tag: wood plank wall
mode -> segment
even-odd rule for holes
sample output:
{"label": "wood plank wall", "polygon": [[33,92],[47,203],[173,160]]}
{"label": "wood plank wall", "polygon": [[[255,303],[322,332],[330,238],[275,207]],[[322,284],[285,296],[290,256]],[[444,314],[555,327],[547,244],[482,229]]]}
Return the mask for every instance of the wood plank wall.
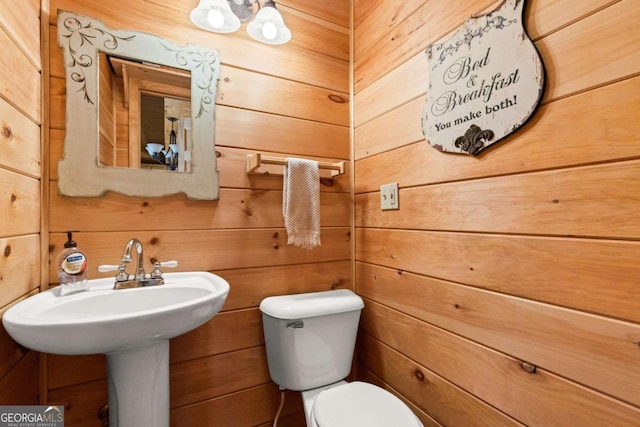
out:
{"label": "wood plank wall", "polygon": [[[263,45],[250,39],[244,30],[226,36],[205,32],[191,24],[188,17],[198,0],[112,0],[50,0],[50,32],[51,139],[49,192],[50,248],[52,257],[61,249],[65,230],[79,230],[73,236],[88,257],[91,277],[99,277],[97,265],[117,263],[127,240],[135,236],[143,242],[145,263],[148,270],[152,259],[180,261],[179,270],[205,270],[217,273],[228,280],[232,289],[222,312],[206,325],[171,342],[171,426],[213,425],[235,427],[269,425],[277,410],[280,397],[277,387],[269,380],[258,303],[268,295],[332,289],[338,287],[352,288],[350,228],[352,203],[349,172],[321,189],[322,247],[311,251],[287,246],[282,214],[282,176],[247,176],[244,169],[246,155],[258,151],[273,155],[306,157],[325,161],[350,160],[349,49],[349,1],[324,3],[307,0],[280,0],[277,5],[294,36],[289,44],[276,47]],[[65,125],[65,85],[61,54],[56,42],[56,12],[59,8],[102,19],[109,28],[140,30],[159,35],[179,44],[195,43],[219,49],[223,65],[218,90],[215,135],[221,186],[220,201],[192,201],[180,195],[155,199],[133,198],[111,193],[101,198],[69,198],[56,195],[57,160],[61,157]],[[76,357],[48,355],[48,401],[66,405],[66,419],[68,427],[100,426],[96,412],[107,400],[105,361],[103,356]],[[303,422],[301,398],[293,393],[287,396],[282,426],[295,426]],[[330,96],[345,99],[344,103],[333,102]]]}
{"label": "wood plank wall", "polygon": [[[40,0],[16,1],[0,0],[0,105],[0,316],[13,304],[38,291],[41,283],[41,166],[41,128],[42,120],[41,97],[41,81]],[[0,404],[38,404],[39,388],[39,354],[15,343],[0,325]]]}
{"label": "wood plank wall", "polygon": [[[525,6],[525,25],[540,53],[546,69],[546,87],[541,107],[523,128],[477,158],[439,153],[428,145],[421,135],[420,118],[429,77],[424,49],[459,27],[467,17],[496,8],[495,0],[409,0],[405,2],[355,0],[355,127],[356,291],[366,299],[358,348],[359,377],[388,387],[408,402],[427,426],[604,426],[637,426],[640,419],[640,285],[640,73],[640,3],[634,0],[528,0]],[[379,211],[379,185],[398,181],[400,211]]]}

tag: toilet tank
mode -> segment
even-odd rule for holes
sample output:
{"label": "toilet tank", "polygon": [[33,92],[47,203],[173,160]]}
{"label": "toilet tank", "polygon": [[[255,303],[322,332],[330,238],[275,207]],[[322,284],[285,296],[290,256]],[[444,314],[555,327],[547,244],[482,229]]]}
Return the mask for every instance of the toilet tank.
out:
{"label": "toilet tank", "polygon": [[361,298],[348,289],[269,297],[263,300],[260,305],[262,316],[269,370],[272,380],[281,387],[290,390],[307,390],[330,384],[344,379],[350,373],[360,314],[364,304]]}

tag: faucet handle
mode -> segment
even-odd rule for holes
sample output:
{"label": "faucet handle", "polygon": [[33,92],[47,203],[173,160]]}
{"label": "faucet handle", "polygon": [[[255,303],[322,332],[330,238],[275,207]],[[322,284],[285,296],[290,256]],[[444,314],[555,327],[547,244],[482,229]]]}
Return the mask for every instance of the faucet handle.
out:
{"label": "faucet handle", "polygon": [[117,271],[119,267],[118,265],[109,265],[106,264],[98,266],[98,270],[100,272],[108,272]]}
{"label": "faucet handle", "polygon": [[158,262],[155,264],[159,264],[159,267],[164,268],[174,268],[178,266],[179,265],[178,261],[174,260],[170,260],[172,261]]}
{"label": "faucet handle", "polygon": [[178,266],[179,265],[178,261],[172,260],[171,261],[159,262],[155,262],[154,264],[154,268],[152,272],[150,277],[153,279],[157,279],[162,277],[162,272],[159,268],[174,268]]}
{"label": "faucet handle", "polygon": [[98,272],[107,272],[118,271],[118,274],[116,276],[116,282],[124,281],[128,280],[128,276],[126,270],[125,264],[115,265],[109,265],[106,264],[98,266]]}

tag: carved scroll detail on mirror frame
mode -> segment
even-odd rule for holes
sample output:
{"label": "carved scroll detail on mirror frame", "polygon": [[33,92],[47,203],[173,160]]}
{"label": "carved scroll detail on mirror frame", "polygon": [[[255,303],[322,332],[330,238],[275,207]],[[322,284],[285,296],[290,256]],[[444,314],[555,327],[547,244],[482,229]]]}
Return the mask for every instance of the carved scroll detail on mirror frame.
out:
{"label": "carved scroll detail on mirror frame", "polygon": [[[215,149],[215,100],[220,71],[219,51],[192,44],[178,46],[162,38],[141,32],[109,29],[99,20],[69,12],[58,10],[58,44],[62,48],[66,74],[66,86],[67,100],[64,158],[59,160],[58,177],[58,190],[61,195],[83,197],[98,197],[109,191],[137,197],[158,197],[181,193],[192,199],[217,200],[219,196],[219,185]],[[98,58],[100,52],[132,59],[191,71],[191,113],[193,146],[191,160],[191,172],[181,173],[100,166],[98,160],[99,131],[98,114]]]}

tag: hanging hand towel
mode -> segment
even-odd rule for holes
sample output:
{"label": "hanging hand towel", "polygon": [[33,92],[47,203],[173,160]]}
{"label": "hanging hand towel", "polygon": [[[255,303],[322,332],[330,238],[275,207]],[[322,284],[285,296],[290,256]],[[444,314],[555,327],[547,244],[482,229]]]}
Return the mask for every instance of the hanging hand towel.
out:
{"label": "hanging hand towel", "polygon": [[309,249],[320,245],[320,232],[319,173],[318,162],[303,159],[287,158],[287,164],[284,168],[283,214],[288,237],[288,244]]}

